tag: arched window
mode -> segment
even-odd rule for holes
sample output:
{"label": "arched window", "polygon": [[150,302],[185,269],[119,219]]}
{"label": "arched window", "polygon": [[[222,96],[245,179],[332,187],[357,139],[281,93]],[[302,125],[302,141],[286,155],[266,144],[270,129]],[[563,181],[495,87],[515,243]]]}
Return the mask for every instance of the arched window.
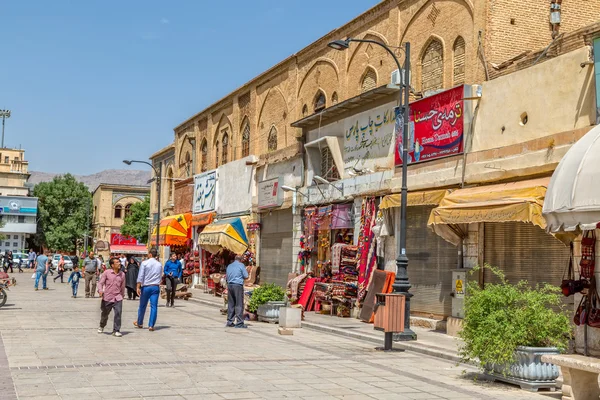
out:
{"label": "arched window", "polygon": [[229,138],[227,133],[225,132],[222,139],[222,163],[225,164],[228,162],[229,142]]}
{"label": "arched window", "polygon": [[318,112],[322,110],[326,107],[326,98],[323,92],[319,90],[315,96],[314,103],[314,112]]}
{"label": "arched window", "polygon": [[337,92],[333,92],[331,100],[332,105],[334,105],[338,103],[338,96]]}
{"label": "arched window", "polygon": [[204,139],[201,146],[201,172],[203,172],[207,171],[208,161],[208,154],[207,143],[206,139]]}
{"label": "arched window", "polygon": [[133,204],[127,204],[124,209],[124,216],[125,218],[130,215],[131,215],[131,205]]}
{"label": "arched window", "polygon": [[464,39],[460,36],[458,36],[454,43],[453,50],[453,86],[461,85],[465,83],[465,47],[466,47]]}
{"label": "arched window", "polygon": [[268,137],[268,151],[273,151],[277,150],[278,143],[277,136],[277,130],[275,126],[272,126],[269,132]]}
{"label": "arched window", "polygon": [[122,218],[122,206],[120,205],[116,205],[114,208],[114,218],[118,218],[118,219]]}
{"label": "arched window", "polygon": [[174,169],[170,168],[169,169],[167,173],[167,177],[168,195],[168,201],[170,204],[173,200],[174,187],[173,170]]}
{"label": "arched window", "polygon": [[364,74],[361,83],[361,93],[363,93],[370,90],[375,89],[377,85],[377,76],[375,71],[371,68],[367,68],[367,69]]}
{"label": "arched window", "polygon": [[250,155],[250,126],[248,122],[244,126],[242,134],[242,157],[246,157]]}
{"label": "arched window", "polygon": [[304,104],[302,110],[302,116],[304,117],[308,115],[308,108],[306,104]]}
{"label": "arched window", "polygon": [[218,167],[219,165],[219,142],[217,141],[215,145],[215,166]]}
{"label": "arched window", "polygon": [[192,170],[191,156],[189,152],[186,152],[184,159],[184,166],[185,176],[187,177],[191,177],[192,173],[191,168]]}
{"label": "arched window", "polygon": [[421,91],[425,92],[429,90],[437,90],[443,88],[443,48],[441,42],[434,39],[428,45],[423,55],[421,62],[422,66],[421,81]]}

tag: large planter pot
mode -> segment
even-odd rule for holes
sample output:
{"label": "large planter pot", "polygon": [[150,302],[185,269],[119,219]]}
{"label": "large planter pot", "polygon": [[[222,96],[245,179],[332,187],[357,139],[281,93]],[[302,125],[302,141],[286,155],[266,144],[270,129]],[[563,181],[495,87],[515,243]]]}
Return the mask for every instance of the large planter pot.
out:
{"label": "large planter pot", "polygon": [[286,306],[286,302],[282,301],[278,302],[273,301],[259,306],[257,311],[258,319],[260,322],[278,323],[279,319],[279,309]]}
{"label": "large planter pot", "polygon": [[531,347],[519,346],[515,354],[516,361],[507,368],[499,365],[486,366],[485,371],[487,376],[492,379],[506,382],[518,385],[523,389],[531,391],[536,391],[543,388],[554,390],[556,387],[556,380],[559,375],[559,370],[557,366],[553,364],[542,362],[541,359],[542,355],[560,354],[559,349],[552,347]]}

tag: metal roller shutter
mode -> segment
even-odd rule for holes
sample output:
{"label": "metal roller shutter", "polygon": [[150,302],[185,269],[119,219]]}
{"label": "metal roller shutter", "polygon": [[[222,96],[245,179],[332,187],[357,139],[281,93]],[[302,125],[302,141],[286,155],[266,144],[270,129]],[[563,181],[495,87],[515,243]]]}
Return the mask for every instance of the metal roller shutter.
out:
{"label": "metal roller shutter", "polygon": [[[556,239],[538,227],[528,223],[513,222],[505,223],[486,223],[484,230],[484,259],[486,263],[499,268],[506,274],[507,281],[514,284],[521,280],[526,280],[533,285],[540,283],[548,283],[559,286],[569,259],[569,249]],[[484,276],[484,282],[496,282],[499,280],[487,269]],[[567,304],[573,303],[573,296],[565,299]]]}
{"label": "metal roller shutter", "polygon": [[457,248],[440,237],[427,228],[427,223],[431,210],[435,207],[425,206],[409,207],[407,213],[407,253],[409,260],[408,273],[411,286],[410,292],[415,295],[411,300],[411,311],[425,316],[444,317],[451,316],[452,306],[452,299],[450,295],[452,291],[452,270],[457,268]]}
{"label": "metal roller shutter", "polygon": [[261,218],[260,262],[260,283],[275,283],[282,287],[286,287],[288,275],[292,269],[292,238],[293,218],[291,209],[279,210],[263,214]]}

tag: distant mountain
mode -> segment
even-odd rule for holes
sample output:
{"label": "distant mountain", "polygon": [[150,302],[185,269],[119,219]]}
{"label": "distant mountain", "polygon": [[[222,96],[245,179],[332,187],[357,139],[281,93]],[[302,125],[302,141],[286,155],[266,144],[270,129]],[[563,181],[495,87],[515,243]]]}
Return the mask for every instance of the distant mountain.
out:
{"label": "distant mountain", "polygon": [[[91,175],[74,175],[77,180],[83,183],[88,187],[90,191],[94,191],[100,183],[113,184],[135,185],[146,186],[150,186],[147,182],[151,177],[151,173],[148,171],[132,170],[118,170],[113,169],[109,170],[105,170]],[[64,175],[35,171],[30,171],[31,176],[27,182],[34,185],[38,183],[51,181],[55,176]]]}

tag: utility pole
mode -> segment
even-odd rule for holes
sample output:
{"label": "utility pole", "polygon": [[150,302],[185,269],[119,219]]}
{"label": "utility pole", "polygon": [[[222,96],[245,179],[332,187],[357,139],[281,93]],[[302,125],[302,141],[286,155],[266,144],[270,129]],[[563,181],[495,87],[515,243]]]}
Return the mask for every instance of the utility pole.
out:
{"label": "utility pole", "polygon": [[0,110],[0,115],[2,118],[2,129],[1,144],[1,148],[4,148],[5,126],[5,122],[6,118],[10,118],[11,114],[11,111],[9,110]]}

